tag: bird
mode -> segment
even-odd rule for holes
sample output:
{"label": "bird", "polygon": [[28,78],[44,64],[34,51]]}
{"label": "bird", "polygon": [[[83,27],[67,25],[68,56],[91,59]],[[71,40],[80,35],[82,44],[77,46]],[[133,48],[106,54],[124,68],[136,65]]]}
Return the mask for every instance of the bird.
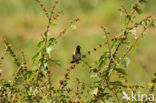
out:
{"label": "bird", "polygon": [[80,52],[81,47],[78,45],[77,45],[73,53],[72,58],[74,59],[69,63],[77,63],[78,64],[81,59],[81,50]]}

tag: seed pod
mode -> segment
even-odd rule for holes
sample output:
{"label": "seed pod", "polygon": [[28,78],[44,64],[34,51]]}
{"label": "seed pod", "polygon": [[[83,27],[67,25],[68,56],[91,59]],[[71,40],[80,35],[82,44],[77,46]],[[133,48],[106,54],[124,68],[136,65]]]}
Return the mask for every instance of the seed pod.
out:
{"label": "seed pod", "polygon": [[98,49],[94,48],[94,52],[95,51]]}
{"label": "seed pod", "polygon": [[99,45],[100,49],[102,46],[100,43]]}
{"label": "seed pod", "polygon": [[83,58],[86,58],[86,55],[82,55]]}
{"label": "seed pod", "polygon": [[58,81],[60,82],[60,85],[63,85],[64,81],[63,83],[63,80]]}
{"label": "seed pod", "polygon": [[91,53],[89,50],[88,52],[89,56]]}

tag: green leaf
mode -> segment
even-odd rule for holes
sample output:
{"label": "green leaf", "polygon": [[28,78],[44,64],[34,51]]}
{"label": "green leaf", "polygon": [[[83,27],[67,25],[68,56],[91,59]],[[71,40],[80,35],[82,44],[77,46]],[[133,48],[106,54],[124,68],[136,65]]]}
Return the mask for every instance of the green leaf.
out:
{"label": "green leaf", "polygon": [[91,76],[89,77],[93,78],[97,77],[97,73],[91,73]]}
{"label": "green leaf", "polygon": [[134,45],[132,48],[132,50],[134,50],[138,48],[139,46],[138,45]]}
{"label": "green leaf", "polygon": [[109,52],[104,52],[104,54],[100,57],[99,62],[99,63],[98,67],[101,68],[105,65],[106,61],[109,57]]}
{"label": "green leaf", "polygon": [[42,48],[44,46],[44,42],[46,41],[43,40],[39,42],[37,46],[40,48]]}
{"label": "green leaf", "polygon": [[51,45],[55,45],[57,42],[55,38],[50,38],[49,41],[49,47]]}
{"label": "green leaf", "polygon": [[103,93],[99,94],[99,97],[103,98],[105,96],[109,94],[110,93],[105,92],[107,93]]}
{"label": "green leaf", "polygon": [[71,25],[70,28],[74,30],[77,28],[76,25]]}
{"label": "green leaf", "polygon": [[49,56],[52,50],[52,46],[49,46],[47,49],[47,54],[48,52]]}
{"label": "green leaf", "polygon": [[119,42],[120,41],[113,41],[113,42],[110,48],[111,49],[116,46]]}
{"label": "green leaf", "polygon": [[135,8],[135,9],[138,14],[142,14],[142,10],[138,8]]}
{"label": "green leaf", "polygon": [[35,78],[37,72],[33,71],[31,72],[27,72],[27,75],[28,81],[33,81]]}
{"label": "green leaf", "polygon": [[142,34],[142,38],[145,39],[146,38],[146,34]]}
{"label": "green leaf", "polygon": [[130,59],[128,58],[120,58],[120,61],[123,66],[127,68],[130,63]]}
{"label": "green leaf", "polygon": [[130,46],[131,48],[131,43],[129,42],[127,42],[126,50],[129,50]]}
{"label": "green leaf", "polygon": [[149,26],[151,28],[155,28],[155,22],[156,21],[152,20]]}
{"label": "green leaf", "polygon": [[116,64],[114,63],[112,63],[109,68],[109,72],[108,76],[110,76],[111,75],[113,70],[116,68]]}
{"label": "green leaf", "polygon": [[41,70],[45,77],[47,74],[47,70],[45,68],[41,68]]}
{"label": "green leaf", "polygon": [[136,35],[136,31],[137,33],[136,29],[133,29],[129,30],[130,33],[134,35]]}
{"label": "green leaf", "polygon": [[113,81],[115,82],[110,82],[110,85],[119,86],[123,86],[122,82],[118,81]]}
{"label": "green leaf", "polygon": [[109,57],[109,52],[104,52],[104,54],[100,57],[99,61],[103,60]]}
{"label": "green leaf", "polygon": [[126,74],[125,70],[120,68],[115,68],[117,69],[113,69],[119,73],[124,74],[122,75],[126,75]]}
{"label": "green leaf", "polygon": [[98,91],[98,88],[94,88],[91,92],[91,95],[96,95]]}
{"label": "green leaf", "polygon": [[41,52],[37,52],[37,54],[32,57],[33,63],[34,63],[38,60],[40,53]]}
{"label": "green leaf", "polygon": [[124,33],[125,31],[125,29],[121,29],[121,32]]}
{"label": "green leaf", "polygon": [[48,32],[44,32],[44,36],[47,37],[48,36]]}
{"label": "green leaf", "polygon": [[55,24],[50,24],[51,27],[58,25],[54,23]]}
{"label": "green leaf", "polygon": [[11,81],[5,81],[4,86],[9,87],[11,86]]}
{"label": "green leaf", "polygon": [[69,31],[69,28],[66,28],[62,33],[64,34]]}
{"label": "green leaf", "polygon": [[116,68],[116,64],[115,63],[111,63],[110,68],[108,69],[112,70],[110,69],[115,69]]}
{"label": "green leaf", "polygon": [[61,64],[59,60],[57,60],[51,59],[50,61],[58,65],[59,66],[61,66]]}

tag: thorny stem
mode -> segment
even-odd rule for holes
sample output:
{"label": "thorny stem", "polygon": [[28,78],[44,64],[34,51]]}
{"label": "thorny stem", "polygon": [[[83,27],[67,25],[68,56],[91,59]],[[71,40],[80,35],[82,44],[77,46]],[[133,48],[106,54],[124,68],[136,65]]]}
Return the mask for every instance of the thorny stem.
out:
{"label": "thorny stem", "polygon": [[[132,16],[135,12],[135,9],[133,7],[133,11],[132,9],[131,14],[128,14],[127,10],[126,9],[122,4],[121,7],[122,7],[124,11],[122,12],[124,12],[126,17],[128,18],[126,25],[126,29],[128,29],[129,24],[132,18]],[[134,4],[137,5],[138,5],[138,3]]]}
{"label": "thorny stem", "polygon": [[51,100],[51,103],[53,103],[53,98],[51,88],[52,90],[52,85],[50,77],[50,71],[48,71],[48,75],[47,78],[49,86],[49,88],[48,89]]}
{"label": "thorny stem", "polygon": [[109,51],[109,56],[111,59],[111,50],[109,42],[108,34],[105,28],[102,26],[103,29],[106,36],[107,44]]}
{"label": "thorny stem", "polygon": [[131,20],[132,15],[136,12],[135,11],[134,8],[129,16],[130,16],[130,17],[127,22],[126,29],[128,29],[129,23]]}
{"label": "thorny stem", "polygon": [[111,92],[112,90],[112,92],[115,96],[117,98],[118,102],[120,101],[118,96],[116,92],[115,94],[115,91],[110,89],[109,87],[108,87]]}
{"label": "thorny stem", "polygon": [[67,31],[68,31],[68,30],[74,22],[77,22],[81,20],[77,18],[78,19],[75,19],[72,21],[70,23],[61,33],[60,31],[60,34],[55,38],[58,39]]}
{"label": "thorny stem", "polygon": [[132,44],[128,50],[124,55],[123,57],[124,57],[131,51],[133,47],[141,37],[147,29],[145,26],[142,32]]}
{"label": "thorny stem", "polygon": [[[122,40],[120,40],[120,41],[116,47],[115,51],[114,52],[108,65],[108,67],[106,71],[106,78],[107,76],[109,77],[102,80],[102,84],[105,80],[106,79],[106,84],[107,82],[109,87],[109,82],[111,75],[112,74],[108,75],[109,73],[109,70],[111,65],[113,62],[118,50],[122,43]],[[126,27],[125,30],[126,31],[127,31],[129,24],[131,20],[132,15],[135,13],[135,9],[133,9],[130,15],[128,15],[128,14],[125,8],[123,7],[125,6],[122,6],[127,16],[129,16],[128,18],[128,20],[125,27]],[[119,100],[117,96],[116,95],[117,100]],[[125,33],[126,33],[126,32],[125,31]],[[124,33],[124,35],[125,35],[125,34]],[[112,90],[112,92],[113,92],[113,91]],[[98,100],[97,99],[97,101],[98,101]]]}
{"label": "thorny stem", "polygon": [[[43,67],[44,63],[43,63],[45,59],[47,63],[47,58],[45,58],[45,54],[42,52],[46,52],[47,48],[48,36],[49,35],[45,36],[41,35],[44,40],[45,40],[44,45],[45,49],[46,50],[42,51],[41,55],[42,55],[41,59],[41,63],[38,71],[37,72],[36,78],[37,80],[37,84],[38,82],[39,70]],[[44,8],[43,10],[48,16],[47,17],[48,19],[48,23],[46,33],[50,32],[49,31],[50,26],[52,18],[52,14],[53,15],[56,4],[58,3],[57,0],[56,0],[54,6],[53,6],[51,11],[49,16],[47,12]],[[43,6],[40,2],[39,0],[35,0],[40,4],[41,8],[43,8]]]}
{"label": "thorny stem", "polygon": [[[22,67],[25,71],[27,69],[25,56],[23,51],[21,52],[22,54],[22,62],[23,60],[22,65]],[[27,85],[27,79],[25,75],[24,76],[22,72],[22,75],[24,79],[24,84],[25,86],[24,87],[26,91],[27,96],[29,96],[28,89],[27,91],[27,87],[28,83]],[[31,101],[31,100],[30,99],[30,101]]]}
{"label": "thorny stem", "polygon": [[21,64],[17,58],[9,43],[5,40],[4,41],[4,42],[6,46],[7,50],[5,51],[8,51],[13,58],[15,63],[17,64],[15,65],[19,68],[15,71],[17,72],[14,74],[13,84],[13,86],[16,81],[17,77],[17,76],[22,68],[21,65]]}
{"label": "thorny stem", "polygon": [[[113,62],[113,58],[114,59],[116,55],[118,50],[122,43],[122,40],[120,40],[120,41],[116,47],[116,48],[110,61],[108,67],[107,72],[108,72],[110,67]],[[129,24],[131,20],[131,17],[134,15],[135,11],[135,10],[134,7],[131,13],[128,18],[128,20],[126,24],[125,33],[126,33],[126,32],[128,29]],[[125,8],[123,7],[125,6],[122,6],[126,13],[128,16],[128,14]],[[111,76],[111,73],[107,80],[108,82]],[[125,35],[127,34],[125,34],[123,34]]]}
{"label": "thorny stem", "polygon": [[60,83],[58,90],[60,91],[61,90],[65,87],[64,84],[64,82],[68,80],[69,78],[69,74],[72,72],[70,71],[74,69],[76,65],[74,64],[75,65],[70,65],[70,67],[68,68],[66,73],[65,74],[63,79],[59,81],[63,83],[62,84]]}
{"label": "thorny stem", "polygon": [[43,4],[39,1],[41,0],[36,0],[34,1],[38,2],[41,8],[45,14],[48,19],[49,17],[49,15],[46,9],[45,8],[44,6],[43,8]]}
{"label": "thorny stem", "polygon": [[0,61],[0,67],[1,69],[2,60],[4,60],[4,56],[7,54],[6,49],[2,55],[1,54]]}
{"label": "thorny stem", "polygon": [[[87,58],[87,55],[91,55],[92,52],[91,51],[87,51],[87,53],[83,54],[82,53],[82,58]],[[102,43],[98,44],[99,49],[100,48],[105,44],[107,44],[107,42]],[[98,48],[94,48],[91,50],[98,51],[96,49]]]}
{"label": "thorny stem", "polygon": [[[55,0],[55,2],[53,6],[52,5],[52,9],[49,16],[48,20],[47,31],[45,32],[49,32],[50,25],[52,20],[52,16],[54,13],[54,12],[56,5],[58,2],[59,1]],[[47,38],[46,39],[47,41]]]}
{"label": "thorny stem", "polygon": [[8,51],[11,55],[13,57],[14,61],[15,62],[17,67],[20,67],[21,63],[19,61],[16,56],[9,43],[7,42],[9,41],[4,40],[4,42],[6,46],[7,50],[5,51]]}
{"label": "thorny stem", "polygon": [[81,60],[88,68],[92,68],[87,62],[81,59]]}

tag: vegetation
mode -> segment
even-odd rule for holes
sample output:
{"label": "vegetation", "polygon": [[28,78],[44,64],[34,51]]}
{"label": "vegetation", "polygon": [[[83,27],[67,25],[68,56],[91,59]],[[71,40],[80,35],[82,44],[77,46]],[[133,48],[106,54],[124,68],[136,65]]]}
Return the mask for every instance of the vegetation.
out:
{"label": "vegetation", "polygon": [[[76,29],[75,23],[81,20],[77,19],[72,20],[59,34],[57,37],[50,37],[49,34],[50,28],[58,25],[55,22],[58,18],[63,12],[54,10],[59,1],[55,0],[53,4],[50,11],[47,10],[45,5],[42,4],[42,1],[36,0],[36,1],[40,6],[48,20],[47,24],[46,29],[41,35],[41,39],[37,45],[38,49],[35,54],[32,58],[32,67],[27,66],[27,61],[25,57],[24,51],[21,51],[21,54],[17,55],[8,41],[4,38],[4,42],[6,49],[1,57],[0,61],[1,65],[5,57],[8,54],[12,57],[17,69],[13,76],[13,80],[7,80],[2,77],[0,79],[0,103],[21,103],[25,102],[36,103],[50,103],[95,103],[127,103],[127,101],[121,99],[123,96],[123,91],[124,91],[130,94],[128,91],[132,91],[135,93],[142,91],[146,93],[156,95],[155,88],[156,78],[156,74],[153,73],[155,76],[149,83],[149,88],[139,84],[130,84],[130,83],[127,77],[128,71],[127,73],[125,69],[129,66],[130,60],[127,55],[137,48],[136,43],[144,36],[147,29],[155,27],[155,19],[151,16],[144,17],[144,19],[140,20],[137,19],[138,14],[142,14],[141,6],[147,1],[143,0],[139,0],[131,6],[131,10],[127,10],[123,4],[119,10],[122,14],[124,18],[124,27],[122,28],[120,33],[116,33],[116,36],[111,35],[104,26],[101,27],[104,32],[105,36],[105,40],[101,43],[97,43],[97,47],[94,47],[91,51],[86,49],[86,53],[82,54],[82,58],[78,63],[70,64],[70,62],[66,72],[63,77],[59,82],[57,88],[52,84],[53,76],[58,74],[52,74],[49,68],[51,63],[53,63],[64,68],[67,68],[58,61],[60,60],[54,59],[55,54],[51,51],[56,48],[60,38],[61,38],[70,30]],[[75,81],[71,81],[70,73],[77,67],[86,69],[86,66],[89,71],[89,75],[91,78],[91,83],[88,85],[87,83],[83,82],[77,77]],[[99,49],[105,47],[103,46],[108,46],[98,58],[100,58],[92,63],[85,60],[91,55],[95,52]],[[141,99],[137,99],[137,103],[146,103],[151,102],[146,96]],[[69,82],[73,82],[76,86],[69,85]],[[133,102],[130,98],[129,102]]]}

